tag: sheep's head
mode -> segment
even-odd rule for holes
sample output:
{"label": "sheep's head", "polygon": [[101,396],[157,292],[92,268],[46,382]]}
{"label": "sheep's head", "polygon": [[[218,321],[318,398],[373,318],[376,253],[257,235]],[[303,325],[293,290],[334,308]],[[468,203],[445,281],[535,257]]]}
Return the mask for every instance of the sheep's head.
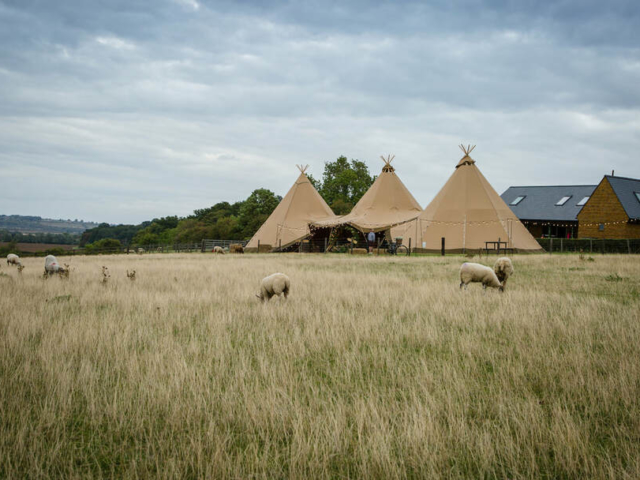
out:
{"label": "sheep's head", "polygon": [[23,271],[25,267],[20,263],[19,262],[17,269],[19,273],[23,273],[21,272]]}
{"label": "sheep's head", "polygon": [[131,272],[129,272],[128,269],[126,273],[128,278],[132,281],[134,281],[136,278],[136,271],[134,270]]}

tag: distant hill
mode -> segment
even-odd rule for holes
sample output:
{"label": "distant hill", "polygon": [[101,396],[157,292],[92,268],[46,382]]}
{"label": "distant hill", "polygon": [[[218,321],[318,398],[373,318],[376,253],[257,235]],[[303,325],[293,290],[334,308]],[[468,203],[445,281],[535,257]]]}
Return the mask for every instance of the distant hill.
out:
{"label": "distant hill", "polygon": [[86,230],[97,227],[100,224],[93,222],[87,222],[80,220],[49,219],[36,216],[6,215],[0,215],[0,230],[5,230],[10,232],[31,233],[58,233],[81,234]]}

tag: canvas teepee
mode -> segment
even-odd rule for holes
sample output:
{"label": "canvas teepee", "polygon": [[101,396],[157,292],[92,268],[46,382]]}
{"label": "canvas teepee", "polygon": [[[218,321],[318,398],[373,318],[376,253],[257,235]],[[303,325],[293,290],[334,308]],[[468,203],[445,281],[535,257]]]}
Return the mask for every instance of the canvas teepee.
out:
{"label": "canvas teepee", "polygon": [[348,224],[363,232],[374,231],[384,231],[393,226],[407,222],[417,217],[421,211],[420,206],[396,174],[391,162],[394,157],[389,155],[387,158],[381,157],[384,163],[381,173],[372,185],[354,207],[350,213],[344,216],[317,222],[312,225],[318,228],[334,227]]}
{"label": "canvas teepee", "polygon": [[508,247],[521,251],[540,251],[541,247],[488,182],[477,167],[470,155],[475,146],[460,146],[465,155],[457,164],[454,172],[436,196],[416,220],[393,229],[392,237],[403,237],[403,244],[407,245],[411,237],[411,244],[429,251],[439,251],[441,247],[441,238],[445,238],[446,251],[453,252],[484,249],[486,241],[499,241],[508,242]]}
{"label": "canvas teepee", "polygon": [[300,175],[294,184],[270,216],[247,244],[247,249],[258,248],[258,241],[262,245],[270,245],[273,249],[280,248],[285,248],[306,238],[310,233],[309,224],[319,220],[336,218],[333,212],[311,183],[305,173],[308,166],[299,166]]}

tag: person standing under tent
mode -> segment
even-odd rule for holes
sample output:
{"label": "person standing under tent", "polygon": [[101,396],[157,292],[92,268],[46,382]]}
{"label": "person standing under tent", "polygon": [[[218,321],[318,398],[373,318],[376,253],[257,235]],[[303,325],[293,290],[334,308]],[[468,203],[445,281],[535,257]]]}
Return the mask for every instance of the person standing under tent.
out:
{"label": "person standing under tent", "polygon": [[370,231],[367,236],[367,239],[369,247],[369,253],[373,253],[373,249],[375,248],[376,244],[376,235],[373,230],[370,230]]}

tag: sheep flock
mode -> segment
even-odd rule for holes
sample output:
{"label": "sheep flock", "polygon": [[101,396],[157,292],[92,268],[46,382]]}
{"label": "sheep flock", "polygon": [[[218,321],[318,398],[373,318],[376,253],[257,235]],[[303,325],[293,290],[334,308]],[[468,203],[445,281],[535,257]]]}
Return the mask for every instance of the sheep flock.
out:
{"label": "sheep flock", "polygon": [[[488,266],[477,263],[466,262],[462,264],[459,270],[460,281],[459,288],[466,290],[470,283],[480,283],[485,291],[487,287],[496,289],[500,292],[504,292],[508,280],[514,273],[512,261],[507,257],[497,258],[493,268]],[[260,289],[256,297],[266,304],[273,296],[281,297],[286,301],[289,295],[291,287],[291,280],[285,273],[274,273],[263,278],[260,283]],[[45,279],[56,274],[68,278],[70,271],[69,265],[61,266],[54,255],[45,256],[44,275]],[[18,255],[11,254],[7,256],[7,265],[17,266],[20,273],[24,267]],[[106,284],[110,276],[107,267],[102,266],[102,283]],[[226,254],[225,250],[219,246],[215,246],[212,251],[216,254]],[[136,277],[136,271],[126,271],[127,277],[133,281]],[[244,253],[241,244],[237,250],[234,245],[233,252]],[[140,254],[145,251],[140,248],[135,252]]]}

